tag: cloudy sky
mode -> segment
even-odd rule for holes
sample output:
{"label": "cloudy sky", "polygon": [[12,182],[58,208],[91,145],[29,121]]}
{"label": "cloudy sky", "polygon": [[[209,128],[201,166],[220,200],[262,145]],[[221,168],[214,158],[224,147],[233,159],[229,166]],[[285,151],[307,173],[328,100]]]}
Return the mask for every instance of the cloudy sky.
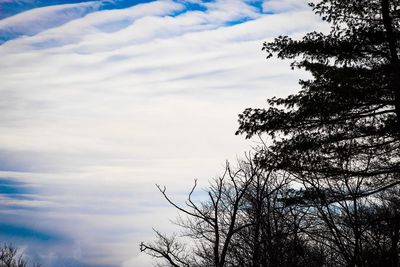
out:
{"label": "cloudy sky", "polygon": [[152,267],[151,259],[139,252],[139,242],[152,240],[152,226],[168,233],[175,228],[168,221],[176,216],[175,211],[167,205],[155,188],[155,184],[167,185],[173,199],[182,199],[197,177],[202,187],[222,171],[225,160],[240,157],[253,143],[233,134],[238,126],[236,117],[245,107],[264,107],[267,97],[287,95],[297,89],[297,80],[305,74],[290,70],[288,63],[272,59],[267,61],[261,49],[263,41],[285,34],[297,37],[312,30],[326,28],[307,6],[305,0],[114,0],[90,1],[68,0],[0,0],[0,241],[14,244],[24,250],[31,260],[41,262],[46,267],[80,266],[105,267]]}

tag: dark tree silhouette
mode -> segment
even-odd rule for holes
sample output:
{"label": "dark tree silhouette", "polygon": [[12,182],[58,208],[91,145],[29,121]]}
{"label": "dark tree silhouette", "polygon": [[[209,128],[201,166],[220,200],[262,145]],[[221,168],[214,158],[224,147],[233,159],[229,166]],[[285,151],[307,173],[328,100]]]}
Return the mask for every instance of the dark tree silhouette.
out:
{"label": "dark tree silhouette", "polygon": [[289,267],[306,266],[315,267],[320,266],[323,258],[318,249],[309,245],[304,230],[308,223],[304,221],[304,210],[286,204],[281,200],[289,198],[292,193],[290,176],[283,172],[266,171],[255,164],[252,158],[240,161],[238,168],[233,170],[228,163],[224,175],[212,181],[211,185],[204,193],[209,199],[195,204],[191,196],[196,188],[196,184],[189,194],[185,207],[178,206],[167,196],[165,187],[158,187],[168,202],[181,212],[181,217],[177,220],[177,224],[182,227],[183,231],[180,236],[175,234],[170,237],[155,230],[157,240],[152,243],[141,243],[140,250],[158,259],[163,259],[164,266],[203,266],[228,267],[241,266],[274,266]]}
{"label": "dark tree silhouette", "polygon": [[[277,37],[274,42],[263,44],[269,58],[275,54],[282,59],[293,59],[292,67],[302,68],[312,73],[313,79],[300,82],[302,89],[297,93],[284,98],[273,98],[268,100],[269,109],[247,109],[239,117],[240,127],[236,134],[246,134],[247,138],[265,133],[271,137],[273,145],[258,148],[258,163],[267,168],[274,167],[291,173],[303,186],[289,202],[297,198],[297,203],[310,207],[307,216],[317,218],[314,225],[307,230],[309,237],[329,251],[338,261],[337,266],[372,266],[372,259],[367,259],[365,251],[378,248],[369,244],[365,235],[372,222],[366,223],[364,218],[366,210],[371,212],[370,202],[378,201],[378,206],[384,206],[384,200],[376,200],[375,195],[397,185],[400,181],[400,63],[399,58],[400,0],[323,0],[316,4],[311,4],[315,12],[333,26],[328,34],[313,32],[308,34],[300,40],[294,40],[286,36]],[[390,250],[390,266],[398,266],[398,239],[394,238]],[[377,216],[377,209],[372,213]],[[385,262],[381,256],[381,263]],[[397,195],[392,192],[392,197]]]}
{"label": "dark tree silhouette", "polygon": [[399,250],[400,228],[400,188],[396,187],[384,192],[379,193],[376,199],[368,205],[368,208],[364,209],[361,216],[365,224],[363,231],[363,237],[364,249],[362,256],[369,264],[367,265],[372,267],[385,266],[399,266]]}
{"label": "dark tree silhouette", "polygon": [[[264,133],[270,135],[275,142],[268,148],[268,152],[259,154],[260,162],[278,159],[278,167],[292,172],[303,173],[309,172],[335,176],[339,174],[381,178],[376,180],[375,189],[384,188],[399,182],[400,165],[399,160],[400,152],[400,73],[399,56],[400,16],[400,0],[324,0],[311,5],[316,13],[333,25],[329,34],[315,32],[309,33],[301,40],[294,40],[286,36],[279,37],[273,42],[263,44],[269,58],[274,54],[283,59],[294,59],[293,67],[303,68],[312,74],[313,79],[299,81],[302,88],[298,93],[284,98],[273,98],[268,100],[270,107],[266,109],[247,109],[239,117],[240,127],[236,134],[246,134],[247,138]],[[368,170],[359,167],[343,169],[338,163],[340,158],[347,157],[348,152],[368,166]]]}
{"label": "dark tree silhouette", "polygon": [[[11,245],[3,245],[0,249],[0,267],[26,267],[28,266],[28,262],[19,251],[19,250]],[[33,264],[32,267],[39,267],[42,265],[38,264]]]}
{"label": "dark tree silhouette", "polygon": [[[157,232],[158,240],[155,244],[141,244],[141,250],[153,256],[162,257],[168,261],[171,266],[213,266],[218,267],[227,266],[227,257],[233,237],[239,232],[251,224],[241,219],[243,213],[242,206],[247,189],[254,179],[256,172],[246,172],[241,169],[233,171],[227,162],[225,171],[223,175],[215,180],[207,191],[208,199],[205,203],[196,204],[192,199],[192,195],[196,187],[196,183],[189,194],[185,207],[181,207],[174,203],[166,194],[166,188],[158,186],[158,188],[168,202],[181,212],[186,217],[178,220],[177,223],[186,229],[185,235],[198,242],[192,246],[190,253],[184,252],[185,245],[179,243],[173,238],[166,237]],[[187,256],[181,257],[188,254],[192,256]]]}

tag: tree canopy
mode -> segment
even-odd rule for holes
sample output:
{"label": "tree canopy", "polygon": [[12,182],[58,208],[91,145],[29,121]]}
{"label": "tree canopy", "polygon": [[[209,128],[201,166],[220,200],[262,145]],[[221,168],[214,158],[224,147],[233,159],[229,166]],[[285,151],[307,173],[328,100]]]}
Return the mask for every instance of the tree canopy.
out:
{"label": "tree canopy", "polygon": [[[263,46],[269,57],[276,54],[278,58],[295,60],[291,66],[304,69],[312,74],[313,79],[300,81],[301,90],[297,93],[284,98],[272,98],[268,100],[269,109],[246,109],[239,117],[240,127],[236,134],[245,134],[247,138],[265,133],[271,136],[274,142],[268,149],[268,153],[258,155],[261,162],[271,158],[278,159],[278,167],[298,173],[311,172],[335,176],[344,174],[379,178],[379,185],[385,187],[392,183],[397,183],[400,169],[399,159],[400,135],[400,67],[399,62],[400,0],[325,0],[315,4],[310,4],[315,12],[332,25],[329,33],[312,32],[306,35],[300,40],[294,40],[287,36],[281,36]],[[354,164],[343,169],[344,159],[352,157]]]}

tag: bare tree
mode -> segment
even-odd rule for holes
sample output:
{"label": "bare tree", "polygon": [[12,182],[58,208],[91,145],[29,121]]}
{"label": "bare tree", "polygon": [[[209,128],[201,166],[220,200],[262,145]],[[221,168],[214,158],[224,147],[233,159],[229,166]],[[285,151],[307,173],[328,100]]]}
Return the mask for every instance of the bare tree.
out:
{"label": "bare tree", "polygon": [[166,194],[166,187],[157,186],[159,190],[168,202],[186,217],[179,217],[176,223],[181,226],[184,230],[183,234],[194,242],[189,246],[179,243],[174,237],[168,238],[156,231],[158,239],[154,244],[141,243],[140,250],[156,258],[163,258],[171,266],[211,266],[220,267],[229,265],[229,259],[227,258],[232,240],[237,233],[250,226],[251,224],[241,219],[244,215],[242,209],[244,198],[248,188],[255,177],[255,173],[250,173],[240,168],[233,171],[227,162],[224,174],[220,177],[215,179],[205,193],[209,197],[206,201],[198,203],[193,202],[192,196],[197,187],[196,180],[192,189],[189,194],[184,207],[179,206]]}
{"label": "bare tree", "polygon": [[[6,244],[1,247],[0,248],[0,267],[26,267],[28,266],[28,262],[24,259],[23,255],[19,252],[19,250],[11,245]],[[38,267],[42,266],[36,263],[31,266],[33,267]]]}
{"label": "bare tree", "polygon": [[177,204],[167,195],[165,187],[157,187],[168,202],[181,213],[176,223],[183,228],[182,236],[187,240],[180,239],[177,235],[167,236],[156,231],[157,240],[152,243],[141,243],[140,250],[158,259],[163,259],[164,266],[213,266],[217,267],[238,266],[280,266],[284,267],[305,266],[321,266],[315,263],[321,258],[313,247],[308,246],[303,229],[307,224],[304,220],[304,208],[299,209],[292,205],[288,205],[284,202],[294,192],[291,188],[292,178],[287,173],[264,169],[259,167],[252,157],[248,156],[239,162],[237,167],[234,171],[227,162],[223,176],[213,180],[210,186],[204,193],[208,196],[206,200],[201,202],[194,202],[192,196],[197,186],[196,182],[189,194],[184,207]]}
{"label": "bare tree", "polygon": [[[305,220],[312,224],[306,230],[309,239],[323,247],[325,251],[329,251],[329,258],[330,266],[343,266],[356,267],[370,266],[365,253],[367,248],[372,246],[366,242],[369,228],[372,222],[365,219],[365,214],[371,210],[371,203],[380,206],[385,202],[377,199],[376,197],[379,192],[386,192],[393,184],[386,188],[387,180],[391,179],[391,174],[384,173],[371,175],[359,175],[359,173],[367,173],[374,168],[374,161],[378,156],[374,154],[353,154],[353,142],[341,142],[341,153],[329,159],[325,159],[324,164],[329,165],[324,167],[320,166],[314,168],[310,163],[310,170],[298,172],[293,176],[304,186],[298,192],[298,203],[309,207]],[[339,170],[330,172],[316,171],[324,168]],[[308,158],[308,154],[304,153],[303,157]],[[315,153],[309,157],[316,157]]]}

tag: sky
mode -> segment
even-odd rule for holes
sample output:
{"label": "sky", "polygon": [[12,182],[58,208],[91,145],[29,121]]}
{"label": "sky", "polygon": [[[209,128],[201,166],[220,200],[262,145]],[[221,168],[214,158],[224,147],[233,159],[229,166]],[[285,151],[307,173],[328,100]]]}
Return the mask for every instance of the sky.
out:
{"label": "sky", "polygon": [[31,261],[40,262],[46,267],[148,267],[153,265],[152,259],[138,251],[140,242],[153,240],[152,227],[168,233],[177,230],[171,222],[177,215],[156,189],[155,184],[166,185],[172,200],[182,201],[192,186],[194,179],[198,179],[200,190],[223,171],[225,161],[242,157],[256,142],[234,134],[238,126],[237,117],[246,107],[265,107],[267,97],[285,96],[298,90],[297,79],[307,78],[307,74],[290,70],[289,62],[265,58],[266,54],[261,51],[262,43],[280,35],[289,35],[299,39],[306,32],[328,28],[309,8],[304,0],[158,0],[152,1],[104,0],[100,1],[58,0],[0,0],[0,242],[12,243],[23,251]]}

